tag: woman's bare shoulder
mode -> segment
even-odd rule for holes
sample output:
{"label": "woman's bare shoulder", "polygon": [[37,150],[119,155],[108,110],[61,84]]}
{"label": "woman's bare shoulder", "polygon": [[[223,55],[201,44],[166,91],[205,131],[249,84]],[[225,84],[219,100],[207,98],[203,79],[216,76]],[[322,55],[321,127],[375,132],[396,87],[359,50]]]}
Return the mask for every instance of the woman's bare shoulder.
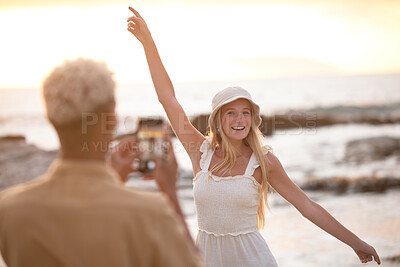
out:
{"label": "woman's bare shoulder", "polygon": [[270,151],[264,155],[266,156],[264,157],[268,167],[268,171],[271,172],[277,171],[281,169],[282,167],[281,163],[275,154]]}

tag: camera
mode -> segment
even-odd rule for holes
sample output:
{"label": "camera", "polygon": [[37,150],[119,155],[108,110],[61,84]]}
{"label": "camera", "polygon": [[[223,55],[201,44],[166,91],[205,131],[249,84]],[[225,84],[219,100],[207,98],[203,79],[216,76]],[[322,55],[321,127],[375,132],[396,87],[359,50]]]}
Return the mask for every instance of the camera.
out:
{"label": "camera", "polygon": [[136,165],[138,171],[144,174],[151,174],[154,170],[156,166],[155,159],[157,157],[164,157],[166,154],[166,143],[164,139],[164,135],[163,128],[164,123],[162,119],[146,118],[140,118],[138,121],[138,126],[136,135],[138,142],[138,148],[141,154]]}

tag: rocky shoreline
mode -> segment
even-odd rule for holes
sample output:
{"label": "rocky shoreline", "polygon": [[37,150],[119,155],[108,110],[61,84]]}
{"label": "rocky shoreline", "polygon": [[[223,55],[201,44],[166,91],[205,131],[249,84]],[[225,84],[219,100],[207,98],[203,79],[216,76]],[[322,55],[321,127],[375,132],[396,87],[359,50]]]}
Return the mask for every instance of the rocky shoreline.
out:
{"label": "rocky shoreline", "polygon": [[[31,144],[27,144],[24,136],[6,136],[0,138],[0,150],[3,151],[0,155],[0,191],[7,187],[28,181],[44,173],[56,157],[58,151],[44,151]],[[375,192],[382,193],[391,188],[400,188],[400,174],[396,176],[391,175],[381,176],[371,173],[370,175],[358,177],[335,176],[333,177],[319,177],[311,176],[299,185],[303,190],[314,191],[327,191],[340,194],[349,193]],[[377,137],[375,138],[367,138],[349,142],[346,148],[346,154],[344,160],[358,163],[371,161],[384,158],[388,156],[397,156],[397,162],[400,162],[400,139],[384,137]],[[181,172],[181,177],[179,184],[179,189],[184,189],[191,186],[192,173]]]}
{"label": "rocky shoreline", "polygon": [[0,138],[0,157],[0,191],[10,186],[28,181],[42,174],[47,170],[51,163],[56,157],[58,151],[44,151],[31,144],[27,144],[24,136],[6,136]]}
{"label": "rocky shoreline", "polygon": [[[269,116],[261,115],[263,123],[260,127],[260,129],[264,135],[269,136],[273,135],[276,131],[300,128],[305,129],[315,129],[316,127],[329,126],[337,124],[342,124],[359,123],[375,125],[400,123],[400,103],[395,103],[383,106],[367,106],[363,107],[355,106],[337,106],[325,108],[302,109],[296,110],[291,110],[281,113],[274,114]],[[201,114],[192,118],[191,120],[193,124],[201,133],[205,134],[207,131],[208,120],[209,114]]]}
{"label": "rocky shoreline", "polygon": [[362,193],[373,192],[382,193],[386,191],[391,188],[400,188],[400,179],[396,177],[387,177],[365,176],[360,177],[356,177],[352,178],[346,177],[333,177],[327,178],[309,177],[305,183],[300,186],[303,190],[316,191],[330,191],[338,194],[351,193]]}
{"label": "rocky shoreline", "polygon": [[[380,175],[373,172],[366,176],[350,177],[342,176],[326,177],[322,178],[318,177],[309,176],[301,186],[303,190],[324,191],[330,191],[341,194],[346,192],[350,193],[377,192],[383,193],[390,188],[400,188],[400,173],[392,173]],[[384,160],[389,157],[392,157],[398,163],[400,163],[400,138],[382,136],[380,137],[364,138],[347,142],[345,150],[345,155],[340,163],[355,164],[368,164],[375,161]]]}

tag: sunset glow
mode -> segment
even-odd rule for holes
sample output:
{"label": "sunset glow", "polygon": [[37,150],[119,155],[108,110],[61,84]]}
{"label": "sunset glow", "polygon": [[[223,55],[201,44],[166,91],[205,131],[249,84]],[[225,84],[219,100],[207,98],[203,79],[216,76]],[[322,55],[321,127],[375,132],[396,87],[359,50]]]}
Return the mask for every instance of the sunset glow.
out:
{"label": "sunset glow", "polygon": [[[277,0],[271,4],[249,4],[245,6],[179,5],[172,6],[160,5],[137,6],[149,25],[167,69],[174,81],[241,79],[261,79],[281,77],[331,75],[341,75],[400,72],[400,4],[390,1],[386,4],[380,4],[378,11],[374,1],[358,6],[348,5],[344,2],[328,5],[304,4],[293,4],[277,5]],[[0,8],[0,34],[2,42],[0,48],[0,88],[31,86],[37,87],[50,69],[67,58],[88,57],[106,61],[116,74],[116,79],[121,83],[150,81],[142,47],[126,29],[126,19],[130,14],[126,4],[112,6],[104,5],[99,7],[74,5],[60,7],[44,6],[21,8]]]}

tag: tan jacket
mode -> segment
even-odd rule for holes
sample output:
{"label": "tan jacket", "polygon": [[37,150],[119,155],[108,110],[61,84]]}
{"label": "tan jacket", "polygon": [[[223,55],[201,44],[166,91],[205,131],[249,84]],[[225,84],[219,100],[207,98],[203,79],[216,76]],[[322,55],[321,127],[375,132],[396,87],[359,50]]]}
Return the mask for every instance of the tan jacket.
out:
{"label": "tan jacket", "polygon": [[28,266],[53,267],[57,266],[84,267],[167,266],[179,267],[202,266],[202,262],[198,255],[192,248],[174,210],[161,194],[124,187],[118,179],[117,174],[100,162],[87,160],[80,161],[65,160],[54,162],[46,174],[28,183],[10,188],[0,193],[0,251],[8,267],[21,267]]}

